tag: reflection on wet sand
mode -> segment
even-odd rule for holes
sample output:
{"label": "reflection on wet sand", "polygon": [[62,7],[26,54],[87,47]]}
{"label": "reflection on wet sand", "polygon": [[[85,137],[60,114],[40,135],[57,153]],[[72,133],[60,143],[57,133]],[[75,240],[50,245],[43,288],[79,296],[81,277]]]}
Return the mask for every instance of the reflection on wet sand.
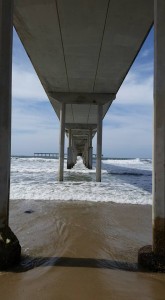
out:
{"label": "reflection on wet sand", "polygon": [[92,268],[113,269],[118,269],[126,271],[133,272],[140,270],[137,263],[130,263],[119,261],[114,261],[106,259],[100,259],[84,258],[62,257],[40,257],[22,256],[22,259],[20,265],[11,270],[17,273],[20,272],[24,272],[41,266],[44,267],[50,266],[75,267]]}
{"label": "reflection on wet sand", "polygon": [[[66,202],[48,201],[11,201],[11,213],[10,220],[11,226],[19,239],[22,246],[22,260],[19,266],[14,269],[7,272],[2,272],[0,278],[0,291],[5,299],[57,299],[87,300],[96,299],[164,299],[165,291],[165,274],[148,273],[144,270],[139,269],[137,263],[137,253],[139,248],[147,244],[151,244],[151,206],[129,205],[125,205],[103,202],[99,203],[70,201]],[[28,210],[33,212],[29,214],[23,213]]]}

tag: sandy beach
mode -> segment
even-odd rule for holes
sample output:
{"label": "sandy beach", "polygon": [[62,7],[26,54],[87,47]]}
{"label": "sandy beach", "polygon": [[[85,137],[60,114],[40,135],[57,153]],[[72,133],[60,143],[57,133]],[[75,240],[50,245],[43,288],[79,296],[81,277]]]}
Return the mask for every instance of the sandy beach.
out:
{"label": "sandy beach", "polygon": [[95,203],[82,201],[30,201],[12,200],[10,203],[10,226],[18,238],[22,247],[22,260],[19,266],[7,272],[0,272],[0,285],[1,299],[5,300],[12,299],[12,300],[39,299],[47,300],[52,299],[62,300],[68,299],[72,300],[113,299],[152,299],[156,300],[165,298],[165,274],[152,273],[138,268],[137,261],[138,248],[151,243],[152,239],[151,214],[151,206],[147,205],[142,205],[116,204],[108,202],[99,202]]}

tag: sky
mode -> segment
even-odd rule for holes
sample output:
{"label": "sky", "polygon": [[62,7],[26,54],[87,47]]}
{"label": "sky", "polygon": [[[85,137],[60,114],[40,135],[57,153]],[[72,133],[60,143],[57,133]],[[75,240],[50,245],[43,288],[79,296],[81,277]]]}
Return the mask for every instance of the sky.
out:
{"label": "sky", "polygon": [[[103,153],[104,157],[142,158],[152,158],[152,121],[153,97],[153,28],[149,34],[128,74],[125,79],[117,95],[103,121]],[[28,57],[14,29],[13,44],[13,58],[12,81],[12,155],[33,155],[34,152],[59,152],[59,121],[48,99],[40,82]],[[94,153],[96,153],[96,135],[93,141]],[[66,137],[65,148],[67,147],[68,141]]]}

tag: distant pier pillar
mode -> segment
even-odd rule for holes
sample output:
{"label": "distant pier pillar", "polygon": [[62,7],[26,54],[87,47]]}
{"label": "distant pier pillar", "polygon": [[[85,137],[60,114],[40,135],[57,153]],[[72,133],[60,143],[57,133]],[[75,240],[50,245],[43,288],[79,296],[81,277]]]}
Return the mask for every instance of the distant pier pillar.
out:
{"label": "distant pier pillar", "polygon": [[0,269],[8,268],[19,261],[21,252],[21,248],[17,239],[9,227],[9,200],[10,178],[10,167],[11,145],[11,88],[12,66],[12,49],[13,27],[13,0],[0,0]]}
{"label": "distant pier pillar", "polygon": [[72,131],[73,130],[69,129],[69,145],[70,149],[72,145]]}
{"label": "distant pier pillar", "polygon": [[84,164],[88,169],[88,141],[85,145],[84,150]]}
{"label": "distant pier pillar", "polygon": [[153,230],[153,243],[152,247],[148,246],[143,247],[139,252],[139,263],[143,265],[152,270],[161,271],[165,271],[165,57],[164,53],[165,45],[165,0],[154,0],[154,27],[155,37],[154,41],[155,45],[154,70],[154,133],[153,156],[153,212],[152,216]]}
{"label": "distant pier pillar", "polygon": [[97,151],[96,168],[96,180],[97,182],[101,182],[101,166],[102,150],[102,119],[103,111],[103,107],[100,103],[98,106],[97,124]]}
{"label": "distant pier pillar", "polygon": [[77,150],[74,144],[74,141],[73,144],[72,149],[73,153],[72,151],[73,159],[73,167],[76,163],[77,159]]}
{"label": "distant pier pillar", "polygon": [[64,153],[65,137],[65,119],[66,105],[65,103],[61,103],[60,114],[60,132],[59,149],[59,181],[63,181],[64,165]]}
{"label": "distant pier pillar", "polygon": [[89,132],[89,139],[87,140],[89,140],[88,155],[88,168],[91,169],[92,169],[92,159],[93,155],[92,140],[92,129],[90,129]]}
{"label": "distant pier pillar", "polygon": [[67,169],[71,169],[73,166],[74,165],[73,160],[73,155],[72,140],[72,131],[73,130],[69,129],[68,137],[69,139],[69,143],[67,153]]}

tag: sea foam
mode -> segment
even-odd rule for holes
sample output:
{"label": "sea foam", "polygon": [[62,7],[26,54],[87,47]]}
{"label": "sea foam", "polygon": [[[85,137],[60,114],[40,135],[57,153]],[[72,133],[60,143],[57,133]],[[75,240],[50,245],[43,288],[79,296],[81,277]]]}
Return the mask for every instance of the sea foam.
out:
{"label": "sea foam", "polygon": [[17,158],[13,157],[11,163],[11,181],[10,198],[28,200],[32,199],[36,200],[40,199],[45,200],[61,200],[65,201],[72,200],[95,201],[109,201],[119,203],[146,204],[151,204],[152,200],[151,199],[152,167],[151,160],[147,159],[113,160],[114,159],[102,160],[102,183],[95,183],[96,173],[96,166],[94,161],[92,170],[87,169],[83,164],[81,157],[79,156],[76,164],[73,169],[67,171],[66,159],[64,165],[64,182],[58,182],[58,159],[30,158]]}

